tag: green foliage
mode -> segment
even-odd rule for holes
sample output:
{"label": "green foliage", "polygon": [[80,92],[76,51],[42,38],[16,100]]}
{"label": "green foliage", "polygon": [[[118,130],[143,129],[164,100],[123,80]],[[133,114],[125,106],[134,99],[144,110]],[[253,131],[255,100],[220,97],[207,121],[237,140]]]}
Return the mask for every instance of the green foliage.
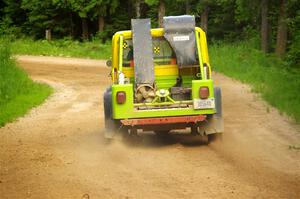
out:
{"label": "green foliage", "polygon": [[294,0],[290,0],[288,5],[289,7],[292,12],[289,13],[288,24],[290,36],[288,51],[287,55],[285,60],[286,60],[287,65],[292,67],[295,68],[300,68],[300,6],[299,1]]}
{"label": "green foliage", "polygon": [[236,6],[235,11],[235,15],[236,23],[246,23],[250,25],[255,25],[257,22],[259,18],[260,14],[260,2],[262,1],[254,0],[236,0],[235,3]]}
{"label": "green foliage", "polygon": [[36,83],[29,79],[29,78],[24,71],[17,67],[15,61],[11,57],[9,48],[6,41],[0,40],[0,98],[0,127],[4,125],[4,124],[13,120],[17,117],[24,115],[29,109],[42,103],[51,93],[51,88],[44,84]]}
{"label": "green foliage", "polygon": [[146,1],[144,2],[150,6],[157,6],[159,2],[159,0],[144,0]]}
{"label": "green foliage", "polygon": [[[23,25],[23,24],[26,20],[26,16],[23,10],[18,8],[22,7],[21,6],[21,2],[20,1],[12,0],[3,0],[3,7],[0,11],[2,11],[2,15],[0,19],[0,35],[10,35],[21,36]],[[18,16],[19,17],[14,17],[14,16]]]}
{"label": "green foliage", "polygon": [[286,65],[295,68],[300,68],[300,35],[300,30],[298,30],[293,39],[289,47],[289,50],[287,54],[285,59],[286,61]]}
{"label": "green foliage", "polygon": [[69,9],[69,10],[77,13],[81,18],[85,18],[89,17],[92,19],[94,19],[99,16],[107,16],[107,14],[111,14],[115,12],[116,9],[119,4],[119,1],[115,0],[92,0],[88,1],[84,0],[68,0],[64,1],[58,0],[52,0],[53,4],[56,5],[61,8]]}
{"label": "green foliage", "polygon": [[54,19],[58,16],[57,15],[56,10],[57,12],[56,6],[52,5],[52,0],[46,0],[42,1],[36,0],[22,0],[21,8],[25,11],[27,16],[27,20],[24,25],[26,26],[26,29],[29,34],[34,36],[36,37],[40,37],[44,36],[45,32],[45,29],[52,29],[53,32],[59,32],[57,25],[62,22]]}
{"label": "green foliage", "polygon": [[111,43],[101,44],[99,40],[95,40],[88,42],[84,42],[74,41],[69,38],[62,39],[58,40],[54,40],[50,42],[46,40],[34,40],[27,38],[28,39],[18,39],[11,42],[11,49],[13,54],[37,55],[57,56],[72,57],[80,57],[98,59],[108,59],[111,55]]}
{"label": "green foliage", "polygon": [[[51,29],[52,37],[60,39],[66,37],[71,37],[74,39],[81,39],[84,31],[84,38],[97,38],[104,42],[111,39],[112,35],[117,31],[126,29],[130,29],[130,19],[135,17],[136,0],[125,1],[115,0],[46,0],[42,1],[38,0],[2,0],[0,5],[3,7],[0,11],[0,35],[13,35],[17,38],[29,36],[39,40],[45,38],[45,29]],[[158,7],[160,1],[164,1],[165,5],[166,15],[182,15],[188,12],[196,16],[196,24],[200,27],[201,15],[206,7],[208,10],[208,39],[211,41],[229,41],[233,42],[253,38],[259,40],[260,36],[261,16],[261,1],[257,0],[204,0],[200,1],[194,0],[146,0],[141,2],[141,16],[151,18],[153,28],[158,27]],[[285,58],[286,64],[294,67],[299,65],[299,47],[300,21],[300,5],[299,0],[290,0],[286,1],[288,32],[287,54]],[[274,51],[277,31],[279,10],[279,1],[269,1],[268,12],[268,17],[270,28],[270,52]],[[99,32],[99,17],[101,17],[101,23],[104,18],[104,31]]]}
{"label": "green foliage", "polygon": [[220,43],[211,46],[210,50],[211,64],[215,70],[224,74],[251,85],[254,92],[261,93],[262,98],[266,100],[271,105],[277,108],[280,112],[285,113],[294,118],[300,123],[300,95],[299,91],[300,85],[300,69],[290,69],[286,67],[282,61],[275,57],[266,55],[260,51],[254,48],[253,42],[239,42],[232,44]]}

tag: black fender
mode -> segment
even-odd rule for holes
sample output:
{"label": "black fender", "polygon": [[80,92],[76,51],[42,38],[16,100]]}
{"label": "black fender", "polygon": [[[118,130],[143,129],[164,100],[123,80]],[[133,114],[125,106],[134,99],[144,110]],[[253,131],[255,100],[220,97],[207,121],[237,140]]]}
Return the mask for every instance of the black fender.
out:
{"label": "black fender", "polygon": [[112,88],[111,86],[107,88],[103,95],[104,116],[105,131],[104,136],[106,138],[111,138],[114,136],[117,129],[116,121],[113,119],[112,106]]}

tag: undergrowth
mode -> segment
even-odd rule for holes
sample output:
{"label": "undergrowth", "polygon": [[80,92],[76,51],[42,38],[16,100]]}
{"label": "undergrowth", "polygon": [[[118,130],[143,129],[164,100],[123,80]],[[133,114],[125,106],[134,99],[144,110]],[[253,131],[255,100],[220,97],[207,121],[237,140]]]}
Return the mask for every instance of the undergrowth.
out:
{"label": "undergrowth", "polygon": [[11,44],[11,50],[13,54],[24,55],[39,55],[50,56],[73,57],[85,58],[98,59],[108,59],[111,55],[111,43],[102,44],[99,40],[84,42],[74,41],[68,38],[49,41],[45,40],[35,40],[28,38],[24,38],[22,39],[12,39]]}
{"label": "undergrowth", "polygon": [[240,81],[251,85],[253,91],[261,94],[262,98],[266,100],[269,104],[278,109],[281,113],[285,113],[293,118],[298,122],[300,122],[300,69],[293,68],[285,65],[284,62],[272,55],[267,55],[256,49],[252,43],[244,41],[246,42],[241,42],[232,44],[222,43],[211,45],[210,50],[211,64],[215,70]]}
{"label": "undergrowth", "polygon": [[31,108],[40,104],[51,94],[52,90],[50,87],[44,84],[33,82],[23,70],[17,66],[15,60],[11,58],[10,49],[8,43],[2,40],[0,42],[0,127],[6,123],[12,121],[16,118],[23,115]]}

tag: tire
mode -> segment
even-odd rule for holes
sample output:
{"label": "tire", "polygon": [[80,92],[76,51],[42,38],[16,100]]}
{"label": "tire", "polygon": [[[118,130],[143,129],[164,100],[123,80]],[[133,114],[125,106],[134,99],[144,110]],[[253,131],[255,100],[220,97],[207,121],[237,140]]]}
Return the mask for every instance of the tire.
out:
{"label": "tire", "polygon": [[119,121],[113,119],[112,114],[112,87],[110,87],[106,89],[106,90],[103,97],[104,109],[104,116],[105,130],[104,137],[108,139],[112,139],[114,136],[120,125],[119,126]]}
{"label": "tire", "polygon": [[105,129],[113,129],[114,127],[114,122],[112,116],[112,88],[110,87],[108,88],[107,88],[104,94],[103,101],[104,105],[104,109],[105,125]]}
{"label": "tire", "polygon": [[113,119],[112,106],[112,87],[110,86],[111,87],[107,88],[105,92],[103,97],[104,109],[105,131],[104,136],[109,139],[113,138],[116,133],[127,134],[128,134],[128,130],[126,127],[122,126],[120,121],[118,120]]}
{"label": "tire", "polygon": [[222,116],[222,101],[221,88],[219,87],[215,87],[214,90],[214,94],[216,106],[216,114],[215,114],[216,116],[221,118]]}
{"label": "tire", "polygon": [[218,140],[222,140],[222,134],[221,133],[217,133],[215,134],[209,134],[208,137],[208,143],[210,143]]}
{"label": "tire", "polygon": [[154,131],[155,134],[160,137],[168,136],[168,135],[170,131],[171,130],[158,130]]}

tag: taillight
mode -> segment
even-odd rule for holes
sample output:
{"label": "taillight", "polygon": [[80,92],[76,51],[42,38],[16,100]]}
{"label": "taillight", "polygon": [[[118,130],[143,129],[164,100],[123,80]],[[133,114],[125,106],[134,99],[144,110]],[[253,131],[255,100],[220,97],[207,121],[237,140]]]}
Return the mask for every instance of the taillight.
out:
{"label": "taillight", "polygon": [[126,99],[126,93],[123,91],[118,91],[116,95],[116,100],[118,104],[122,104],[125,103]]}
{"label": "taillight", "polygon": [[207,99],[209,96],[209,88],[206,86],[202,86],[204,87],[200,87],[199,90],[199,97],[202,99]]}

